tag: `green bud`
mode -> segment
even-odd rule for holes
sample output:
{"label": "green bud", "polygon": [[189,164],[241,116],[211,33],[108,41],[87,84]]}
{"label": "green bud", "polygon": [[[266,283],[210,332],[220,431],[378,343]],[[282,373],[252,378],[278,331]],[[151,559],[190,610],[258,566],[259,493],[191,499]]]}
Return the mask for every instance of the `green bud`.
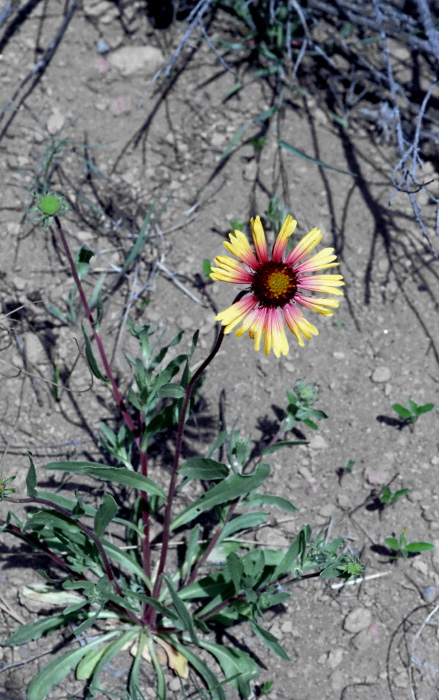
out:
{"label": "green bud", "polygon": [[41,211],[45,214],[52,216],[58,212],[61,207],[61,202],[59,198],[53,195],[47,195],[40,200],[39,207]]}

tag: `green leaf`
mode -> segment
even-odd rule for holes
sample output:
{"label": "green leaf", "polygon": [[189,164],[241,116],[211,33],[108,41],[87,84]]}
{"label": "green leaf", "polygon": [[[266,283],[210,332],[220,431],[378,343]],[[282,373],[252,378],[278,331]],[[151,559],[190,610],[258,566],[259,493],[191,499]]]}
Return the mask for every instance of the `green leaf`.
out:
{"label": "green leaf", "polygon": [[87,363],[90,370],[95,377],[105,382],[109,381],[105,377],[100,370],[94,355],[90,338],[87,332],[83,323],[82,324],[82,329],[84,337],[85,343],[85,351]]}
{"label": "green leaf", "polygon": [[384,540],[387,546],[390,548],[395,551],[399,551],[400,547],[399,542],[396,538],[390,537]]}
{"label": "green leaf", "polygon": [[56,614],[56,615],[45,617],[34,622],[21,625],[3,642],[2,641],[1,646],[17,646],[38,639],[47,633],[51,633],[52,631],[68,624],[69,621],[75,619],[75,616],[69,617],[63,614]]}
{"label": "green leaf", "polygon": [[131,557],[129,553],[122,550],[114,544],[106,540],[102,540],[102,544],[106,553],[111,559],[135,574],[138,578],[144,582],[149,589],[151,589],[152,585],[150,580],[145,573],[140,565]]}
{"label": "green leaf", "polygon": [[257,493],[251,493],[242,501],[241,506],[256,506],[263,505],[274,506],[290,512],[295,512],[300,510],[288,500],[282,497],[273,495]]}
{"label": "green leaf", "polygon": [[163,573],[163,577],[168,587],[171,596],[175,611],[184,626],[184,628],[189,634],[192,643],[198,645],[199,642],[196,633],[192,617],[182,600],[177,593],[173,585],[171,577]]}
{"label": "green leaf", "polygon": [[96,300],[96,316],[94,321],[93,326],[98,331],[103,317],[103,304],[101,294],[98,294],[98,296]]}
{"label": "green leaf", "polygon": [[412,417],[412,413],[406,408],[399,404],[393,404],[392,407],[398,414],[401,417],[406,420],[410,419]]}
{"label": "green leaf", "polygon": [[92,648],[106,640],[115,636],[119,632],[111,632],[83,646],[70,651],[55,658],[40,671],[32,680],[27,691],[27,700],[46,700],[52,687],[60,683],[75,667],[88,652]]}
{"label": "green leaf", "polygon": [[94,521],[94,531],[98,538],[101,538],[110,522],[111,522],[118,512],[118,506],[114,498],[110,495],[104,494],[101,504],[96,513]]}
{"label": "green leaf", "polygon": [[168,637],[164,635],[161,635],[163,639],[173,646],[178,651],[184,656],[197,672],[204,680],[210,695],[209,700],[227,700],[221,686],[222,684],[217,677],[203,661],[197,655],[190,651],[187,645],[182,644],[173,637]]}
{"label": "green leaf", "polygon": [[66,316],[59,308],[52,304],[48,304],[50,305],[45,306],[47,312],[62,322],[63,324],[68,325],[68,320]]}
{"label": "green leaf", "polygon": [[430,411],[434,409],[435,405],[436,404],[430,403],[420,406],[418,406],[416,410],[417,415],[420,415]]}
{"label": "green leaf", "polygon": [[336,168],[317,159],[307,155],[301,151],[290,144],[282,140],[279,140],[278,143],[280,147],[295,155],[312,162],[320,167],[327,168],[343,174],[349,175],[353,177],[358,177],[355,173]]}
{"label": "green leaf", "polygon": [[301,547],[300,536],[300,532],[299,535],[292,543],[281,561],[277,566],[272,577],[272,580],[275,580],[279,578],[289,571],[294,563],[297,559],[299,555]]}
{"label": "green leaf", "polygon": [[205,276],[209,277],[211,272],[211,264],[209,259],[204,259],[203,262],[203,272]]}
{"label": "green leaf", "polygon": [[75,257],[75,266],[78,273],[79,279],[82,280],[86,275],[88,271],[89,267],[89,260],[96,254],[91,250],[83,245],[76,254]]}
{"label": "green leaf", "polygon": [[28,586],[24,585],[22,588],[22,595],[30,599],[38,601],[47,605],[53,605],[61,607],[85,602],[83,596],[75,592],[63,590],[57,590],[52,586],[46,584],[48,583],[35,583]]}
{"label": "green leaf", "polygon": [[285,441],[279,441],[265,448],[261,454],[264,456],[276,452],[284,447],[288,447],[288,446],[308,444],[309,441],[305,440],[289,440]]}
{"label": "green leaf", "polygon": [[162,668],[158,659],[153,640],[150,636],[147,636],[145,641],[152,660],[156,676],[156,683],[157,687],[156,692],[156,700],[166,700],[167,695],[166,690],[166,681],[164,673]]}
{"label": "green leaf", "polygon": [[174,383],[167,383],[160,387],[157,392],[157,396],[161,398],[169,397],[177,399],[183,398],[185,395],[185,390],[180,384]]}
{"label": "green leaf", "polygon": [[89,689],[92,696],[94,692],[100,692],[99,681],[99,674],[103,669],[122,649],[127,643],[136,638],[139,634],[139,628],[128,631],[121,635],[107,647],[104,653],[97,663],[93,673],[93,678]]}
{"label": "green leaf", "polygon": [[230,469],[224,464],[211,459],[195,457],[188,460],[181,465],[178,470],[180,474],[190,479],[213,480],[225,479],[230,473]]}
{"label": "green leaf", "polygon": [[131,487],[149,494],[159,496],[166,502],[166,496],[163,490],[150,479],[144,476],[124,467],[111,467],[97,463],[85,461],[70,462],[65,461],[47,463],[45,468],[49,470],[64,471],[73,473],[86,474],[95,478],[120,484]]}
{"label": "green leaf", "polygon": [[121,276],[126,272],[139,253],[144,244],[146,243],[149,237],[149,233],[147,234],[148,225],[154,209],[155,203],[155,199],[149,209],[146,215],[141,228],[139,234],[135,243],[125,262],[121,271]]}
{"label": "green leaf", "polygon": [[258,512],[254,512],[246,513],[234,518],[228,522],[225,525],[218,540],[218,543],[238,532],[243,530],[252,529],[266,522],[267,514],[262,511]]}
{"label": "green leaf", "polygon": [[81,660],[76,669],[76,678],[79,680],[88,680],[93,674],[95,670],[97,665],[108,648],[111,644],[108,644],[99,649],[93,649],[88,652],[85,657]]}
{"label": "green leaf", "polygon": [[209,449],[206,455],[206,458],[211,458],[212,456],[215,452],[217,450],[223,445],[227,438],[227,432],[228,431],[224,430],[220,432],[212,445]]}
{"label": "green leaf", "polygon": [[412,542],[407,545],[407,551],[412,552],[420,552],[430,550],[435,548],[435,547],[432,543],[422,542]]}
{"label": "green leaf", "polygon": [[26,479],[27,491],[27,495],[31,498],[37,497],[37,492],[36,487],[37,483],[37,479],[35,466],[33,461],[31,453],[28,453],[30,464]]}
{"label": "green leaf", "polygon": [[239,593],[242,587],[241,583],[242,577],[244,573],[244,565],[240,557],[235,553],[231,553],[227,558],[227,564],[228,570],[235,589],[235,594]]}
{"label": "green leaf", "polygon": [[275,636],[263,628],[260,624],[255,621],[250,621],[249,624],[252,630],[263,642],[267,647],[279,657],[289,662],[290,658],[284,648],[280,644],[277,640]]}
{"label": "green leaf", "polygon": [[257,663],[251,657],[248,653],[235,648],[232,648],[204,640],[200,642],[200,646],[212,654],[216,658],[220,665],[226,678],[237,677],[229,683],[237,689],[243,698],[249,697],[251,693],[250,681],[259,677],[259,668]]}
{"label": "green leaf", "polygon": [[189,577],[190,572],[191,568],[197,557],[199,548],[200,547],[199,540],[201,529],[200,525],[197,524],[191,529],[183,564],[182,565],[182,578],[186,581]]}
{"label": "green leaf", "polygon": [[226,503],[232,501],[257,488],[266,480],[270,472],[270,466],[266,463],[260,463],[252,474],[246,476],[235,474],[231,474],[221,482],[213,487],[185,509],[175,519],[171,525],[171,529],[175,529],[199,516],[203,512],[217,505]]}

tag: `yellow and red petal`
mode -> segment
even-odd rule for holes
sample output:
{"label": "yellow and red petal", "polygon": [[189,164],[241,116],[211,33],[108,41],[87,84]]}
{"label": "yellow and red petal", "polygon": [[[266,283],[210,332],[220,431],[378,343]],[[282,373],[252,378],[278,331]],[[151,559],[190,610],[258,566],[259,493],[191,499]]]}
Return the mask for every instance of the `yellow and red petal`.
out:
{"label": "yellow and red petal", "polygon": [[323,237],[319,229],[313,228],[309,233],[305,235],[288,255],[284,261],[289,265],[295,265],[313,250],[317,244],[321,241]]}
{"label": "yellow and red petal", "polygon": [[292,304],[286,304],[282,310],[287,324],[289,328],[296,337],[300,346],[304,346],[304,342],[302,338],[301,333],[308,339],[311,339],[312,335],[318,335],[318,331],[316,327],[305,319],[301,311],[300,311]]}
{"label": "yellow and red petal", "polygon": [[240,323],[245,320],[246,316],[251,312],[258,303],[255,297],[251,295],[236,302],[223,311],[217,314],[215,320],[221,321],[222,325],[226,327],[224,331],[225,335],[229,333]]}
{"label": "yellow and red petal", "polygon": [[333,315],[334,312],[330,309],[339,307],[339,301],[329,298],[323,298],[307,297],[297,292],[294,298],[294,301],[302,306],[320,314],[324,316],[328,316]]}
{"label": "yellow and red petal", "polygon": [[229,282],[239,284],[251,284],[253,278],[250,272],[245,269],[241,263],[227,256],[217,256],[213,261],[220,267],[212,269],[210,276],[213,280]]}
{"label": "yellow and red petal", "polygon": [[344,283],[342,275],[314,275],[312,276],[298,278],[297,288],[304,290],[322,293],[328,293],[336,295],[343,295],[343,292],[336,287],[344,286]]}
{"label": "yellow and red petal", "polygon": [[267,262],[269,258],[265,234],[259,215],[255,218],[251,218],[250,223],[251,223],[252,235],[257,257],[259,263],[263,263]]}
{"label": "yellow and red petal", "polygon": [[230,243],[226,240],[223,244],[227,250],[255,271],[259,267],[259,263],[253,251],[252,250],[248,240],[244,234],[240,230],[235,230],[234,234],[229,233]]}
{"label": "yellow and red petal", "polygon": [[258,307],[255,311],[253,315],[253,321],[251,326],[249,330],[249,334],[250,338],[254,339],[254,349],[259,352],[262,337],[267,325],[267,317],[268,309],[263,307]]}
{"label": "yellow and red petal", "polygon": [[325,248],[314,255],[308,260],[301,263],[294,269],[297,274],[303,274],[336,266],[338,266],[339,262],[333,262],[337,256],[333,254],[334,248]]}
{"label": "yellow and red petal", "polygon": [[289,237],[293,234],[295,230],[298,222],[289,215],[286,219],[278,235],[273,247],[272,254],[272,260],[279,262],[281,261],[285,252],[287,245]]}
{"label": "yellow and red petal", "polygon": [[268,308],[264,347],[266,355],[269,355],[272,346],[275,355],[279,358],[282,355],[288,355],[289,347],[284,328],[283,319],[278,308]]}

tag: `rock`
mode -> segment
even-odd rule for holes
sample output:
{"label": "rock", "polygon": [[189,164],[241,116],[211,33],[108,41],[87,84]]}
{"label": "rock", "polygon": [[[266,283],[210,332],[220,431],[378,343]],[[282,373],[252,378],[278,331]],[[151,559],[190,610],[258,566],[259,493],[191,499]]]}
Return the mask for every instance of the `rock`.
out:
{"label": "rock", "polygon": [[333,670],[338,666],[339,666],[342,661],[344,652],[343,648],[336,648],[338,649],[331,650],[328,654],[327,661],[327,665]]}
{"label": "rock", "polygon": [[431,603],[435,600],[437,593],[437,589],[433,586],[429,586],[422,589],[422,596],[427,603]]}
{"label": "rock", "polygon": [[119,70],[122,75],[127,76],[137,73],[141,73],[145,75],[153,75],[164,63],[164,57],[161,51],[157,48],[150,46],[125,46],[109,54],[108,58],[109,64]]}
{"label": "rock", "polygon": [[129,112],[131,108],[130,105],[130,100],[129,96],[125,95],[118,95],[110,104],[110,111],[116,116]]}
{"label": "rock", "polygon": [[11,278],[11,282],[15,288],[19,291],[24,291],[26,287],[27,283],[25,279],[17,275],[16,275]]}
{"label": "rock", "polygon": [[333,353],[333,357],[336,359],[341,360],[345,358],[345,353],[344,353],[341,351],[336,351],[334,352]]}
{"label": "rock", "polygon": [[326,440],[320,435],[317,434],[310,440],[309,445],[310,448],[316,450],[323,450],[328,448],[328,444]]}
{"label": "rock", "polygon": [[38,338],[35,334],[31,332],[24,333],[26,352],[26,357],[29,363],[34,365],[40,363],[45,360],[45,355],[44,350]]}
{"label": "rock", "polygon": [[181,330],[184,330],[195,329],[196,324],[194,322],[189,316],[185,315],[184,315],[179,318],[178,323],[179,326]]}
{"label": "rock", "polygon": [[58,107],[54,107],[50,116],[47,122],[47,128],[50,134],[54,134],[60,131],[64,125],[65,121],[65,117],[61,112]]}
{"label": "rock", "polygon": [[99,74],[103,75],[107,74],[110,69],[110,63],[105,58],[101,57],[97,57],[95,61],[96,66],[99,73]]}
{"label": "rock", "polygon": [[368,466],[364,471],[364,477],[369,484],[374,485],[384,485],[389,481],[390,477],[390,470],[386,466],[382,465],[378,465],[374,466]]}
{"label": "rock", "polygon": [[224,146],[227,138],[226,135],[218,132],[216,132],[212,135],[211,140],[211,144],[213,148],[215,148],[222,149]]}
{"label": "rock", "polygon": [[290,621],[292,620],[287,620],[281,624],[281,632],[284,634],[289,634],[293,632],[293,623]]}
{"label": "rock", "polygon": [[389,368],[384,366],[380,366],[382,367],[378,367],[374,370],[371,378],[374,383],[384,383],[389,381],[391,377],[391,372]]}
{"label": "rock", "polygon": [[414,558],[412,566],[424,576],[428,575],[429,567],[426,561],[418,557]]}
{"label": "rock", "polygon": [[359,607],[354,609],[349,613],[345,619],[343,624],[343,628],[347,631],[353,633],[357,633],[365,629],[371,625],[372,615],[370,609],[362,607]]}
{"label": "rock", "polygon": [[243,178],[248,181],[252,182],[256,179],[257,171],[257,165],[256,160],[251,160],[251,161],[247,163],[243,170]]}
{"label": "rock", "polygon": [[408,675],[407,672],[403,671],[398,674],[392,678],[393,683],[399,688],[404,688],[404,689],[409,687]]}

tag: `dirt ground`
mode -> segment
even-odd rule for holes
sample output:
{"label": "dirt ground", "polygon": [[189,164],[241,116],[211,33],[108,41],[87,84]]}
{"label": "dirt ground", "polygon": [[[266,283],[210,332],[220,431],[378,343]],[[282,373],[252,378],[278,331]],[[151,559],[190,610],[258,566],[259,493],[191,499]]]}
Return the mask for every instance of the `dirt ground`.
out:
{"label": "dirt ground", "polygon": [[[317,432],[303,430],[310,444],[277,452],[271,459],[270,492],[290,498],[301,510],[289,517],[280,511],[272,512],[269,526],[256,531],[255,540],[286,548],[303,523],[344,539],[367,567],[365,582],[341,588],[319,580],[297,583],[284,609],[266,612],[267,628],[278,637],[292,659],[289,664],[268,653],[247,629],[237,630],[237,638],[261,663],[261,675],[255,685],[255,696],[264,681],[275,680],[269,698],[288,700],[437,700],[439,696],[439,548],[393,565],[378,546],[406,526],[408,539],[439,543],[437,410],[422,416],[413,428],[400,426],[390,405],[413,398],[420,404],[438,400],[438,268],[414,220],[407,196],[393,193],[390,177],[396,158],[394,146],[359,127],[341,131],[310,98],[286,99],[276,128],[270,126],[263,149],[256,153],[251,143],[243,143],[226,159],[220,157],[239,128],[270,107],[270,92],[260,81],[225,99],[237,78],[219,63],[207,44],[185,53],[166,91],[150,88],[139,108],[140,101],[164,55],[169,56],[179,42],[178,23],[165,32],[154,31],[134,4],[129,11],[129,31],[125,32],[115,3],[87,0],[75,12],[44,75],[31,90],[32,78],[14,94],[63,24],[62,2],[39,3],[3,47],[1,107],[11,102],[1,121],[0,253],[1,341],[0,439],[3,477],[17,474],[15,486],[22,496],[30,449],[44,487],[55,487],[60,479],[44,473],[44,463],[57,458],[102,459],[95,438],[100,420],[111,419],[113,405],[104,387],[93,387],[78,350],[81,324],[65,325],[46,312],[50,302],[62,306],[72,284],[54,233],[25,219],[37,173],[41,178],[51,145],[63,139],[57,163],[51,162],[53,180],[76,209],[64,220],[73,250],[86,243],[97,253],[90,263],[94,282],[106,271],[107,300],[104,331],[122,387],[129,376],[124,353],[133,349],[123,325],[126,315],[163,326],[166,339],[183,329],[187,344],[197,327],[202,337],[193,362],[202,362],[214,339],[214,313],[229,306],[236,291],[230,286],[203,278],[203,260],[219,254],[233,219],[247,222],[252,215],[263,215],[273,194],[282,194],[303,235],[315,225],[323,230],[325,246],[335,246],[346,282],[345,297],[333,318],[314,318],[320,334],[300,348],[291,336],[289,356],[281,359],[254,352],[251,340],[228,335],[206,378],[192,439],[200,445],[214,436],[221,419],[261,442],[268,439],[278,411],[286,406],[285,392],[301,377],[320,386],[319,407],[329,415]],[[16,540],[3,535],[0,546],[0,637],[7,638],[20,619],[30,622],[45,611],[22,595],[21,586],[39,580],[34,569],[45,565]],[[41,640],[28,646],[0,649],[0,698],[21,700],[30,679],[55,651],[50,640]],[[162,216],[137,265],[115,286],[113,282],[153,199]],[[374,497],[393,477],[392,488],[410,488],[408,496],[382,513],[372,507]],[[72,374],[70,388],[55,402],[51,384],[54,363]],[[277,148],[279,138],[343,172],[326,169]],[[70,677],[49,695],[54,699],[82,697],[81,683]],[[114,693],[128,669],[111,668]],[[351,458],[354,470],[340,481],[336,473]],[[182,696],[170,675],[170,698]],[[432,179],[433,167],[427,161],[424,178]],[[426,207],[425,216],[432,227],[433,211]],[[156,696],[145,679],[145,695]],[[123,46],[138,50],[127,58]],[[243,141],[259,131],[252,126]],[[139,58],[143,46],[154,50]]]}

